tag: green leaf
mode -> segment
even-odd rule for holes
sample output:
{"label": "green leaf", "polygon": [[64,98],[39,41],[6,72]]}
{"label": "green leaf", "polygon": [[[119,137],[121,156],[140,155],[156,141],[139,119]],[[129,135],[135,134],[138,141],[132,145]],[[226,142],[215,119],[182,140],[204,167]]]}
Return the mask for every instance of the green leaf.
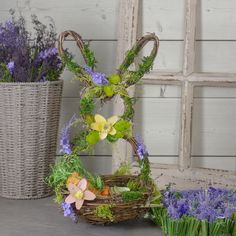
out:
{"label": "green leaf", "polygon": [[100,139],[99,136],[99,132],[97,131],[92,131],[86,136],[86,140],[89,144],[93,145],[97,143]]}
{"label": "green leaf", "polygon": [[113,86],[111,85],[105,85],[103,88],[106,95],[106,96],[111,97],[115,94],[114,93]]}
{"label": "green leaf", "polygon": [[116,74],[115,74],[113,75],[112,75],[108,78],[110,83],[113,84],[118,84],[121,80],[120,76]]}
{"label": "green leaf", "polygon": [[112,143],[116,142],[119,138],[116,137],[109,134],[108,133],[107,140]]}
{"label": "green leaf", "polygon": [[132,132],[132,127],[130,122],[123,119],[120,119],[114,126],[114,127],[116,130],[116,132],[115,137],[118,138],[123,138],[124,136],[128,136],[128,138],[131,134]]}

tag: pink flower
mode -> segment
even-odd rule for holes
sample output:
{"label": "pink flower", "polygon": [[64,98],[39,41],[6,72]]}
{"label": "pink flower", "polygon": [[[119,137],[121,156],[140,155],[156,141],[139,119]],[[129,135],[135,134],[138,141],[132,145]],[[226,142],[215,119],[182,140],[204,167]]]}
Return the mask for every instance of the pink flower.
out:
{"label": "pink flower", "polygon": [[84,178],[82,179],[81,179],[77,185],[73,184],[69,184],[68,187],[70,194],[66,197],[65,202],[69,204],[75,203],[76,209],[78,209],[79,210],[82,206],[84,202],[84,200],[94,200],[96,197],[96,195],[87,189],[88,183],[86,179]]}

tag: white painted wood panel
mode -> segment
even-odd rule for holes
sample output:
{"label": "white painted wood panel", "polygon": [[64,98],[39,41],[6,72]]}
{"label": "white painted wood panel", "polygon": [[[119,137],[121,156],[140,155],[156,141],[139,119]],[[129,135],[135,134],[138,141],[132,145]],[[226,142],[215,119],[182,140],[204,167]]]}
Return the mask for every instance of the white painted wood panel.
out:
{"label": "white painted wood panel", "polygon": [[196,156],[192,157],[192,166],[195,167],[205,168],[218,169],[223,170],[236,171],[236,156],[199,156]]}
{"label": "white painted wood panel", "polygon": [[[148,32],[155,32],[159,35],[161,40],[179,40],[184,38],[184,18],[185,10],[184,6],[185,0],[142,0],[141,9],[142,18],[140,19],[141,29],[143,33]],[[196,38],[203,40],[236,40],[236,17],[235,19],[236,11],[236,4],[235,0],[198,0],[197,17],[197,25]]]}
{"label": "white painted wood panel", "polygon": [[9,1],[1,0],[0,13],[1,17],[0,18],[2,20],[8,19],[9,16],[8,11],[11,8],[19,8],[23,14],[29,18],[31,14],[36,14],[40,20],[47,20],[44,18],[51,17],[54,19],[58,33],[59,32],[70,29],[79,32],[84,35],[85,38],[92,39],[116,39],[116,21],[119,4],[119,1],[115,0],[66,0],[68,1],[60,0],[14,0]]}
{"label": "white painted wood panel", "polygon": [[180,115],[180,99],[171,98],[167,99],[156,98],[143,98],[137,101],[135,109],[136,109],[134,124],[135,133],[141,136],[146,144],[150,155],[177,155],[178,151],[178,139],[179,135]]}
{"label": "white painted wood panel", "polygon": [[[146,84],[142,80],[140,84],[136,86],[136,97],[139,98],[180,98],[181,96],[181,91],[180,87],[168,85],[160,85]],[[195,87],[194,92],[194,98],[223,98],[221,99],[230,98],[236,98],[236,88],[226,88],[206,87]]]}
{"label": "white painted wood panel", "polygon": [[[232,157],[233,156],[193,156],[192,159],[192,167],[204,168],[208,168],[224,170],[236,171],[236,156]],[[170,164],[177,165],[178,160],[177,156],[149,156],[150,162],[160,164]]]}
{"label": "white painted wood panel", "polygon": [[[235,143],[236,137],[236,128],[235,124],[236,118],[236,99],[232,98],[228,99],[210,98],[200,99],[194,99],[193,140],[193,155],[197,156],[202,155],[215,155],[228,156],[226,155],[236,156],[236,147]],[[137,133],[141,133],[147,145],[150,155],[178,155],[179,112],[180,100],[179,98],[142,98],[137,103],[136,107],[135,126],[135,130]]]}
{"label": "white painted wood panel", "polygon": [[[196,88],[194,94],[195,98],[205,98],[196,100],[196,117],[194,121],[194,140],[193,155],[193,162],[195,166],[219,168],[223,167],[235,169],[234,157],[229,157],[222,162],[206,155],[219,156],[236,155],[235,142],[236,131],[235,126],[236,89],[202,88]],[[42,1],[32,0],[14,0],[8,1],[0,0],[0,20],[8,19],[8,8],[16,8],[17,2],[22,12],[28,16],[32,13],[36,13],[42,20],[46,15],[54,18],[58,32],[69,28],[77,31],[87,38],[108,40],[117,38],[117,23],[116,19],[120,0],[69,0],[65,2],[61,0]],[[137,95],[143,98],[137,104],[137,112],[135,122],[136,128],[143,136],[151,155],[150,159],[155,162],[168,163],[176,163],[178,141],[179,119],[180,90],[173,86],[144,85],[138,87]],[[196,67],[197,71],[207,72],[211,71],[218,72],[236,72],[236,41],[214,41],[218,40],[236,40],[236,0],[199,0],[198,22],[197,29],[197,38],[203,40],[213,40],[197,42],[197,51]],[[154,69],[168,71],[181,71],[183,56],[184,16],[184,0],[143,0],[141,14],[144,20],[140,20],[142,32],[155,32],[162,39],[159,52]],[[68,72],[62,76],[65,80],[60,127],[71,117],[74,111],[78,111],[79,83],[70,82],[71,76]],[[99,62],[97,70],[111,74],[115,70],[116,42],[112,41],[90,42]],[[108,157],[100,160],[91,157],[86,159],[91,168],[109,166]],[[94,150],[96,155],[111,155],[110,146],[102,144]],[[73,42],[65,43],[73,50],[74,46]],[[111,113],[111,106],[102,114]],[[145,54],[149,50],[145,48]],[[225,161],[229,160],[228,165]]]}
{"label": "white painted wood panel", "polygon": [[228,99],[216,99],[194,99],[193,124],[193,138],[192,155],[219,155],[223,156],[232,155],[236,156],[236,124],[235,126],[236,118],[236,98]]}
{"label": "white painted wood panel", "polygon": [[183,39],[184,35],[184,6],[185,0],[142,0],[140,5],[141,9],[140,24],[141,25],[140,29],[143,33],[150,32],[154,32],[162,39]]}
{"label": "white painted wood panel", "polygon": [[[196,44],[196,72],[215,72],[236,73],[236,41],[197,41]],[[160,41],[160,49],[157,58],[155,59],[154,70],[161,71],[171,71],[178,72],[182,70],[183,52],[183,41]],[[147,54],[151,47],[147,45],[144,49],[144,53]]]}
{"label": "white painted wood panel", "polygon": [[198,0],[197,17],[197,25],[196,38],[204,40],[236,40],[236,16],[235,18],[236,12],[236,0]]}

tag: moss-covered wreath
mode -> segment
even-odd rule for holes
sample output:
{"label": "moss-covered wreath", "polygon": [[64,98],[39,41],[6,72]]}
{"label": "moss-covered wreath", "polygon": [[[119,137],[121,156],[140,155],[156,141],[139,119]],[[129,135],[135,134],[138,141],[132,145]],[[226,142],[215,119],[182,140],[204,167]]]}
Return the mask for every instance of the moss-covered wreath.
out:
{"label": "moss-covered wreath", "polygon": [[[105,74],[95,71],[96,60],[93,53],[90,49],[88,44],[83,41],[80,35],[73,31],[64,31],[59,38],[59,52],[65,65],[85,86],[81,93],[80,106],[80,118],[74,116],[63,129],[60,143],[65,156],[52,167],[52,173],[47,180],[49,184],[54,190],[56,194],[56,201],[61,204],[64,211],[64,215],[70,217],[76,221],[79,214],[90,222],[95,224],[102,223],[118,222],[143,216],[146,211],[151,200],[157,203],[159,196],[159,192],[156,188],[151,177],[148,155],[145,146],[140,140],[133,137],[133,125],[134,107],[135,99],[128,94],[127,88],[137,83],[144,75],[152,69],[153,62],[156,56],[159,44],[158,38],[153,34],[149,34],[139,39],[133,47],[127,52],[124,60],[118,69],[116,74],[111,75],[107,77]],[[79,154],[86,151],[90,150],[92,146],[105,138],[108,142],[113,143],[120,139],[124,139],[132,145],[134,151],[138,158],[138,162],[140,167],[140,174],[136,176],[131,175],[129,166],[126,164],[122,164],[115,174],[110,176],[97,176],[87,171],[83,166],[80,159]],[[95,101],[99,100],[102,104],[110,100],[116,95],[120,96],[124,103],[124,113],[120,116],[115,115],[107,119],[100,114],[94,114],[95,105]],[[82,66],[75,62],[73,58],[68,52],[63,49],[63,42],[68,35],[74,38],[87,65]],[[134,72],[128,69],[141,50],[149,41],[153,41],[153,48],[149,56],[144,57]],[[69,127],[78,125],[84,130],[70,142],[69,137]]]}

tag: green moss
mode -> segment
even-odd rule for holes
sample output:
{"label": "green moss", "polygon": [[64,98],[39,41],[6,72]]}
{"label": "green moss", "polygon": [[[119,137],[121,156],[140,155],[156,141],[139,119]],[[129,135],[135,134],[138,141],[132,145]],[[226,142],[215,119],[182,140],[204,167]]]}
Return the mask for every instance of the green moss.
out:
{"label": "green moss", "polygon": [[129,180],[129,183],[128,181],[127,186],[130,190],[131,191],[137,191],[142,190],[143,191],[144,190],[143,187],[140,186],[140,181],[137,179],[133,180]]}
{"label": "green moss", "polygon": [[74,154],[72,155],[67,155],[60,159],[52,168],[52,172],[51,174],[46,180],[50,187],[54,189],[56,196],[56,201],[59,202],[61,201],[62,197],[63,190],[66,186],[66,182],[69,176],[74,172],[78,172],[82,176],[83,176],[90,182],[92,186],[100,190],[104,189],[103,188],[103,183],[100,177],[92,174],[85,169],[81,162],[81,160],[79,156]]}
{"label": "green moss", "polygon": [[145,182],[149,182],[151,179],[151,175],[150,164],[148,158],[145,158],[141,161],[139,161],[139,165],[140,165],[141,172],[139,176],[139,179],[144,181]]}
{"label": "green moss", "polygon": [[151,201],[151,204],[157,205],[161,205],[162,195],[156,184],[155,185],[154,180],[152,180],[152,187],[153,185],[152,192],[152,197],[150,203]]}
{"label": "green moss", "polygon": [[92,68],[94,68],[96,64],[96,60],[94,54],[94,52],[89,48],[89,44],[84,44],[84,50],[83,52],[87,62],[87,65]]}
{"label": "green moss", "polygon": [[97,206],[94,210],[94,214],[98,217],[99,217],[103,219],[109,219],[111,222],[114,221],[114,217],[112,211],[112,206],[110,205],[101,205]]}
{"label": "green moss", "polygon": [[90,146],[86,139],[87,134],[88,136],[88,131],[84,131],[82,132],[72,140],[73,150],[74,153],[77,153],[87,151],[90,149]]}
{"label": "green moss", "polygon": [[80,101],[80,111],[81,115],[91,114],[93,111],[95,107],[94,100],[93,98],[89,97],[83,97]]}
{"label": "green moss", "polygon": [[124,202],[126,202],[138,200],[142,198],[143,196],[143,192],[139,191],[130,191],[126,192],[123,192],[121,195]]}
{"label": "green moss", "polygon": [[121,163],[120,167],[118,168],[114,174],[114,175],[119,176],[126,175],[130,175],[131,173],[131,167],[130,163]]}
{"label": "green moss", "polygon": [[129,121],[133,121],[132,120],[134,116],[134,109],[133,107],[136,101],[136,99],[134,98],[126,97],[122,96],[122,98],[124,102],[124,108],[125,106],[124,112],[122,116],[122,119]]}

